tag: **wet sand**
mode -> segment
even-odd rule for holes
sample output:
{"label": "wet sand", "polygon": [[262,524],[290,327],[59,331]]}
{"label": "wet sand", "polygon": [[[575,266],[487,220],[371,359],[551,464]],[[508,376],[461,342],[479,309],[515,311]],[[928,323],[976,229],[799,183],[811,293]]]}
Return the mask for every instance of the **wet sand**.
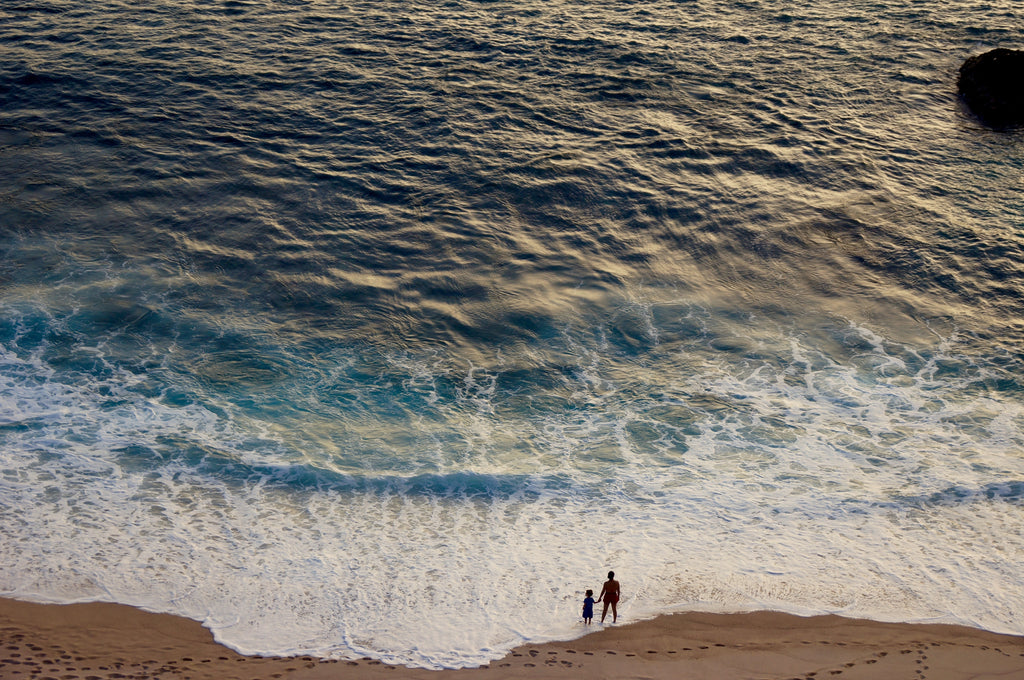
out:
{"label": "wet sand", "polygon": [[902,680],[1024,679],[1024,638],[994,634],[958,626],[880,623],[832,616],[802,617],[770,612],[738,614],[691,613],[663,616],[653,620],[596,628],[594,633],[569,642],[524,646],[482,668],[436,671],[390,666],[369,659],[325,660],[310,657],[274,658],[242,656],[214,642],[211,632],[194,621],[113,604],[42,605],[0,598],[0,679],[106,680],[113,678],[145,678],[211,680],[345,680],[385,678],[396,680],[579,679],[710,680]]}

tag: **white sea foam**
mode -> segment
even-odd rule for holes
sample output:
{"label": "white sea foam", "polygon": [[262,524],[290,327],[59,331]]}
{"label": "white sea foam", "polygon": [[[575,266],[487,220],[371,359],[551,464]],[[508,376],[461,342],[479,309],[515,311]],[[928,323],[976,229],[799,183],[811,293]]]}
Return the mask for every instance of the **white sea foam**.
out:
{"label": "white sea foam", "polygon": [[[1024,547],[1024,463],[1018,453],[1024,438],[1021,404],[981,386],[996,366],[977,365],[951,337],[926,357],[851,326],[834,334],[847,347],[860,347],[843,362],[784,329],[738,323],[729,328],[747,358],[724,364],[720,348],[702,353],[703,337],[661,346],[653,361],[633,366],[594,345],[545,392],[533,387],[532,399],[569,398],[574,408],[529,410],[514,389],[502,391],[502,369],[466,367],[460,378],[439,358],[396,355],[365,388],[367,414],[342,419],[335,433],[300,433],[245,410],[195,401],[182,405],[139,392],[136,377],[116,373],[55,375],[33,352],[0,350],[0,401],[5,415],[0,487],[5,521],[0,536],[0,593],[46,601],[109,600],[190,616],[211,627],[219,640],[243,652],[374,658],[425,667],[462,667],[483,663],[524,642],[583,635],[578,615],[584,589],[598,587],[607,569],[617,570],[625,592],[620,613],[626,621],[682,609],[776,609],[800,613],[827,612],[886,620],[942,620],[1019,634],[1023,603],[1016,558]],[[386,377],[406,402],[400,418],[381,418],[394,404],[370,403]],[[336,443],[330,454],[294,448],[317,437]],[[376,450],[370,461],[341,459],[361,446]],[[384,469],[385,451],[394,451],[394,470]],[[938,378],[940,364],[959,368]],[[402,442],[421,451],[397,451]]]}

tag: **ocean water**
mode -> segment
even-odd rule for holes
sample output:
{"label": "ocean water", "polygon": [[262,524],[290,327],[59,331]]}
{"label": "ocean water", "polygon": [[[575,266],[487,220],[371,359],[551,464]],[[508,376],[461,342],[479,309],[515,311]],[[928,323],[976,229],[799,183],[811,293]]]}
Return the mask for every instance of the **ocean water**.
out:
{"label": "ocean water", "polygon": [[964,58],[998,46],[1020,47],[1020,7],[1008,0],[707,0],[651,1],[27,0],[0,4],[0,562],[0,595],[47,602],[114,601],[195,618],[242,653],[364,657],[428,668],[479,666],[523,642],[579,637],[582,596],[614,568],[623,587],[622,621],[683,610],[824,612],[889,621],[941,621],[1024,635],[1024,132],[991,132],[972,118],[955,97],[956,72]]}

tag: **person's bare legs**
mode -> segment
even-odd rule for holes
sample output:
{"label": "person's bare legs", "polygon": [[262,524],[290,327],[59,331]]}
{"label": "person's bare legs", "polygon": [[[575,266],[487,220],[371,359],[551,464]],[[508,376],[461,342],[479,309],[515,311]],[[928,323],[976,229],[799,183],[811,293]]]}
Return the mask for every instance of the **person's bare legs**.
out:
{"label": "person's bare legs", "polygon": [[[607,614],[610,603],[607,601],[605,601],[601,618],[601,623],[603,623]],[[613,623],[614,621],[615,614],[614,605],[612,605],[613,609]]]}
{"label": "person's bare legs", "polygon": [[611,602],[611,607],[613,615],[613,623],[617,622],[617,605],[614,601],[612,604]]}

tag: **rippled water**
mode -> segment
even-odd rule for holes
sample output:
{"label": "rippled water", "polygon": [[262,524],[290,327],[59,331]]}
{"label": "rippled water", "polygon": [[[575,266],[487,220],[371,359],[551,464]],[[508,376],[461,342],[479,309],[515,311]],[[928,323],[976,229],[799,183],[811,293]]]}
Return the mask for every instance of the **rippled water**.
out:
{"label": "rippled water", "polygon": [[1024,594],[1018,568],[1024,547],[1023,136],[983,128],[956,101],[955,75],[964,57],[1020,39],[1014,2],[375,2],[27,2],[0,8],[0,515],[0,594],[47,601],[110,600],[191,616],[241,652],[366,656],[423,667],[472,667],[522,642],[578,636],[582,593],[615,568],[623,585],[626,620],[682,609],[775,609],[899,620],[943,620],[1020,634]]}

